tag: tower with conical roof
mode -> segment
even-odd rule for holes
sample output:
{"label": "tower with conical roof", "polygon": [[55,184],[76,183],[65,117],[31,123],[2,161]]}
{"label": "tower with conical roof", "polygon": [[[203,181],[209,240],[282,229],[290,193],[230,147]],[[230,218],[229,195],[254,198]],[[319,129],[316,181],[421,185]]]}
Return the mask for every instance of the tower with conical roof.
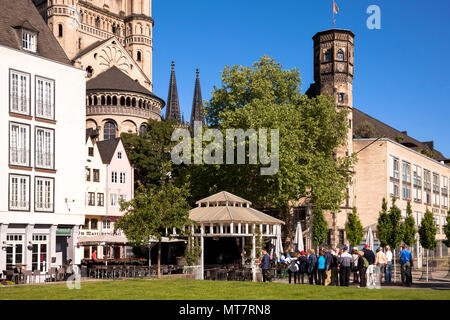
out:
{"label": "tower with conical roof", "polygon": [[196,78],[195,85],[193,102],[192,107],[190,123],[190,127],[193,128],[195,120],[196,121],[200,121],[204,126],[205,122],[204,117],[204,113],[202,101],[202,97],[200,85],[199,73],[199,69],[197,69],[196,72]]}
{"label": "tower with conical roof", "polygon": [[178,96],[176,80],[175,71],[174,69],[175,65],[174,61],[172,61],[171,68],[171,72],[168,95],[166,111],[165,120],[175,120],[179,122],[181,122],[181,117],[180,113],[179,100]]}

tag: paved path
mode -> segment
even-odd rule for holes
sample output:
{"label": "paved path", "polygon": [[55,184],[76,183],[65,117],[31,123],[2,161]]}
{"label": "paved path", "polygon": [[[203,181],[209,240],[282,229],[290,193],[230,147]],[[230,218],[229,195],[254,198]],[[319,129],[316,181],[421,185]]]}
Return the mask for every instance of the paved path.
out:
{"label": "paved path", "polygon": [[[413,284],[411,287],[403,286],[401,283],[400,273],[397,271],[397,282],[393,284],[388,285],[382,284],[380,288],[399,289],[422,289],[445,290],[450,290],[450,277],[447,277],[449,271],[438,271],[429,273],[429,282],[426,281],[426,276],[425,272],[419,271],[413,271],[412,274],[413,280]],[[273,282],[282,283],[288,283],[288,279],[274,279]],[[359,284],[350,283],[350,287],[358,287]],[[353,275],[351,275],[350,279],[353,280]],[[392,278],[394,280],[394,274]]]}

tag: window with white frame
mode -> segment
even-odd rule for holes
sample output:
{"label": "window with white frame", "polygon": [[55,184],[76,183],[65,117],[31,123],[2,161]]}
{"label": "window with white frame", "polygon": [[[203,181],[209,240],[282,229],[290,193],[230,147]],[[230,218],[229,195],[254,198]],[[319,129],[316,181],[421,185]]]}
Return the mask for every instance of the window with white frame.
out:
{"label": "window with white frame", "polygon": [[7,234],[6,239],[6,270],[14,269],[15,265],[24,263],[24,236],[20,234]]}
{"label": "window with white frame", "polygon": [[391,156],[390,157],[391,175],[391,177],[396,178],[394,179],[399,179],[399,159],[395,157]]}
{"label": "window with white frame", "polygon": [[414,200],[418,202],[421,202],[422,200],[422,189],[419,187],[414,187]]}
{"label": "window with white frame", "polygon": [[9,145],[9,156],[10,164],[15,165],[26,166],[30,166],[30,126],[23,124],[11,122],[10,124]]}
{"label": "window with white frame", "polygon": [[438,206],[440,205],[440,197],[439,193],[433,193],[433,205]]}
{"label": "window with white frame", "polygon": [[390,181],[390,194],[396,197],[400,196],[399,195],[399,184],[396,182]]}
{"label": "window with white frame", "polygon": [[118,206],[118,195],[116,194],[110,194],[110,205],[114,207],[117,206]]}
{"label": "window with white frame", "polygon": [[421,224],[422,214],[421,212],[417,211],[416,212],[415,210],[414,215],[416,226],[419,226]]}
{"label": "window with white frame", "polygon": [[437,173],[433,173],[433,192],[439,193],[439,175]]}
{"label": "window with white frame", "polygon": [[48,242],[47,235],[39,234],[34,234],[32,237],[33,241],[32,242],[32,271],[38,270],[45,273],[48,269],[48,264],[47,260],[48,254]]}
{"label": "window with white frame", "polygon": [[429,189],[431,189],[431,172],[429,170],[425,169],[424,170],[424,176],[423,174],[424,180],[424,188]]}
{"label": "window with white frame", "polygon": [[10,108],[10,112],[23,114],[30,115],[29,100],[30,76],[28,74],[13,70],[11,70],[10,73]]}
{"label": "window with white frame", "polygon": [[120,172],[119,177],[120,178],[119,181],[122,185],[123,184],[126,182],[126,173],[122,172]]}
{"label": "window with white frame", "polygon": [[414,185],[421,186],[422,184],[422,178],[421,167],[416,165],[413,165],[413,181]]}
{"label": "window with white frame", "polygon": [[54,120],[54,81],[41,78],[36,78],[36,95],[35,99],[36,107],[36,117]]}
{"label": "window with white frame", "polygon": [[103,221],[103,229],[110,229],[111,227],[111,220],[107,219],[106,219],[104,220]]}
{"label": "window with white frame", "polygon": [[113,183],[117,183],[118,179],[118,175],[117,172],[113,171],[112,173],[111,171],[111,182]]}
{"label": "window with white frame", "polygon": [[36,167],[50,169],[54,169],[54,130],[44,128],[36,127],[36,142],[35,159],[35,163]]}
{"label": "window with white frame", "polygon": [[35,211],[53,211],[54,205],[54,179],[52,178],[39,177],[35,177]]}
{"label": "window with white frame", "polygon": [[23,30],[22,33],[22,45],[23,49],[34,52],[36,52],[36,34],[34,33]]}
{"label": "window with white frame", "polygon": [[405,200],[411,199],[411,187],[407,185],[403,185],[402,189],[402,193],[403,199],[407,199]]}
{"label": "window with white frame", "polygon": [[120,159],[122,159],[122,152],[118,152],[117,154],[117,158]]}
{"label": "window with white frame", "polygon": [[9,206],[10,210],[28,211],[30,209],[29,205],[30,177],[23,175],[10,174],[9,179]]}
{"label": "window with white frame", "polygon": [[407,183],[411,183],[411,165],[409,162],[403,161],[402,162],[402,181]]}

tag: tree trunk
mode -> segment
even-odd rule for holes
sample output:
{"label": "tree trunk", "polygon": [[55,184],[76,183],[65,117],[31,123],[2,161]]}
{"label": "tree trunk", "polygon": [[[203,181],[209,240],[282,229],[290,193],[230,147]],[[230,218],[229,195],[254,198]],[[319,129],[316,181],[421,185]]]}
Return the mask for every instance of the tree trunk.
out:
{"label": "tree trunk", "polygon": [[158,247],[157,264],[157,277],[160,278],[161,278],[161,242],[158,242]]}
{"label": "tree trunk", "polygon": [[428,272],[429,268],[428,270],[428,259],[429,251],[427,248],[427,255],[426,259],[427,271],[426,270],[427,278],[426,276],[427,283],[429,281]]}

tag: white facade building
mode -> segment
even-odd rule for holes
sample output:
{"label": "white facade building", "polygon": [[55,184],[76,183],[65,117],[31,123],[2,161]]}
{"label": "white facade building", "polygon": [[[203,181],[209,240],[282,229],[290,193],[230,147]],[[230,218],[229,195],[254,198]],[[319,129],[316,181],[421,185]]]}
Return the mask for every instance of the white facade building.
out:
{"label": "white facade building", "polygon": [[85,160],[85,80],[83,71],[73,67],[35,8],[26,0],[3,1],[0,18],[0,163],[0,271],[17,268],[46,272],[51,267],[59,267],[69,259],[73,259],[80,225],[84,224]]}

